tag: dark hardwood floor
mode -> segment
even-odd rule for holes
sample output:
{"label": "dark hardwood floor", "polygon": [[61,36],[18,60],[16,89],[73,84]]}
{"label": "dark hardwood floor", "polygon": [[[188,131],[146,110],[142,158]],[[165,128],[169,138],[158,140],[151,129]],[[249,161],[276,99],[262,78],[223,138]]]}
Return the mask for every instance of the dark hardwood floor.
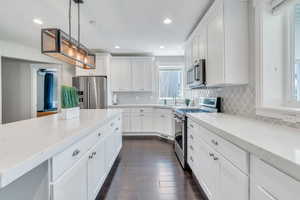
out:
{"label": "dark hardwood floor", "polygon": [[129,139],[127,138],[123,140],[123,148],[120,157],[121,158],[119,162],[104,185],[97,200],[202,200],[200,192],[190,173],[183,171],[174,153],[172,145],[158,139]]}

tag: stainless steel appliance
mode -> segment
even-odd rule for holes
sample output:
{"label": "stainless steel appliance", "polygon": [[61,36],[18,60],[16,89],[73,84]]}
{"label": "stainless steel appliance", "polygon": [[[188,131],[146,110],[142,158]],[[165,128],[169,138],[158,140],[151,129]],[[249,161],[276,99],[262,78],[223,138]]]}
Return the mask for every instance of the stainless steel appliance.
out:
{"label": "stainless steel appliance", "polygon": [[194,65],[188,69],[187,74],[187,83],[190,88],[197,88],[205,86],[206,82],[206,61],[203,59],[201,59],[194,64],[196,65]]}
{"label": "stainless steel appliance", "polygon": [[80,106],[81,109],[103,109],[107,108],[107,77],[105,76],[80,76],[76,77],[73,77],[72,82],[73,82],[73,86],[78,90]]}
{"label": "stainless steel appliance", "polygon": [[198,113],[202,112],[211,113],[221,112],[221,98],[201,98],[199,101],[199,108],[186,108],[176,109],[174,112],[174,124],[175,136],[174,149],[178,159],[184,169],[186,168],[187,154],[187,119],[188,121],[186,114],[189,113]]}

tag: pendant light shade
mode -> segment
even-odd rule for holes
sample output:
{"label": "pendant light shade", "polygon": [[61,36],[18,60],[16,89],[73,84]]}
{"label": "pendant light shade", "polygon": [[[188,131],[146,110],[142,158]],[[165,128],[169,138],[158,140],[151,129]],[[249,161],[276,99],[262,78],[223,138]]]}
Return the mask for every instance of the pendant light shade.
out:
{"label": "pendant light shade", "polygon": [[95,54],[90,53],[88,49],[83,45],[78,43],[78,41],[71,37],[60,29],[54,29],[42,29],[41,35],[42,41],[41,39],[42,45],[42,53],[46,55],[50,56],[67,63],[86,69],[95,69],[95,62],[96,58]]}

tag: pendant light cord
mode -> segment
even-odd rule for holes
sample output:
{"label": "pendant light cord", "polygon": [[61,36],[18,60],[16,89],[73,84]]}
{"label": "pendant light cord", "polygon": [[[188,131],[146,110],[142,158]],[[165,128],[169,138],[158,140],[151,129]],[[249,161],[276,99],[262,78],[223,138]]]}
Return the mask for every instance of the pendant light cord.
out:
{"label": "pendant light cord", "polygon": [[71,14],[72,0],[69,0],[69,38],[70,42],[72,38],[71,36],[72,32],[71,27],[72,29],[71,24],[71,18],[72,18]]}
{"label": "pendant light cord", "polygon": [[80,3],[78,3],[78,46],[80,46],[80,27],[81,29],[80,24]]}

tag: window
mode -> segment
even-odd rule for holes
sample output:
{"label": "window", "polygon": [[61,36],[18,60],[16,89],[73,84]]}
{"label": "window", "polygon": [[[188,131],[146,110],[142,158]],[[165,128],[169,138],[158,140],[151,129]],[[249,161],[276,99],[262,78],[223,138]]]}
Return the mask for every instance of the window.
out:
{"label": "window", "polygon": [[161,99],[165,99],[177,97],[175,98],[181,98],[183,94],[183,69],[178,67],[165,67],[161,66],[159,70],[159,95]]}
{"label": "window", "polygon": [[255,13],[257,20],[255,24],[255,46],[257,74],[256,79],[256,87],[257,91],[256,96],[256,114],[274,118],[276,118],[295,123],[295,122],[300,121],[300,0],[274,0],[266,2],[258,0],[255,8],[259,12]]}
{"label": "window", "polygon": [[292,28],[293,32],[292,43],[294,47],[294,52],[292,55],[292,59],[293,77],[292,81],[293,81],[293,91],[292,95],[295,101],[300,102],[300,3],[298,3],[292,8],[293,22],[292,20],[294,28]]}

